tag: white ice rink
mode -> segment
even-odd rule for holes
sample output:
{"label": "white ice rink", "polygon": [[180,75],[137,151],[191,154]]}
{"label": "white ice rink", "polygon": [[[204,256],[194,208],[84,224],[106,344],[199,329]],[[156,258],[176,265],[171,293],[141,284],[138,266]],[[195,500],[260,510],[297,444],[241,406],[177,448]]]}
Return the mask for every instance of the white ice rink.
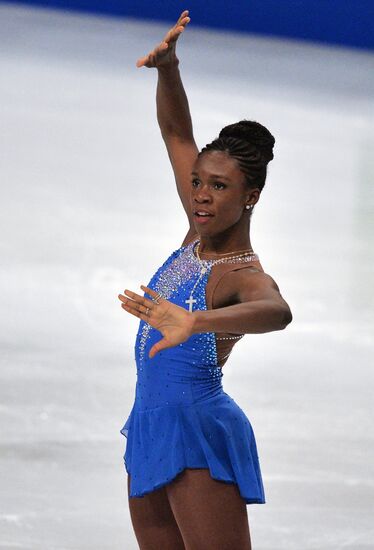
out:
{"label": "white ice rink", "polygon": [[[156,70],[136,69],[135,60],[149,51],[167,31],[167,25],[0,5],[0,185],[0,332],[1,354],[0,389],[0,546],[1,550],[134,550],[138,548],[130,520],[123,457],[126,440],[119,432],[133,404],[136,374],[133,350],[138,321],[121,309],[117,296],[125,287],[138,291],[171,252],[180,246],[188,227],[155,116]],[[246,117],[266,124],[276,138],[275,157],[269,167],[267,182],[252,219],[252,243],[266,271],[274,277],[293,312],[293,323],[283,332],[247,336],[237,344],[224,369],[223,386],[247,414],[255,431],[264,481],[267,504],[247,506],[254,550],[374,550],[373,308],[374,132],[374,53],[205,30],[195,27],[192,20],[179,44],[180,67],[193,119],[196,140],[200,148],[214,138],[223,126]]]}

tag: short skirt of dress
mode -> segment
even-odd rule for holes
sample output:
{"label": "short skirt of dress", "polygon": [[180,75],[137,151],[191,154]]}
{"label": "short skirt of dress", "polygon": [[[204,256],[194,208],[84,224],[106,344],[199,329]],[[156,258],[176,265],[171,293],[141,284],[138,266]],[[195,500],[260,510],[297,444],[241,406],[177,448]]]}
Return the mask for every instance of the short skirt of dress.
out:
{"label": "short skirt of dress", "polygon": [[225,482],[237,484],[240,494],[247,504],[265,504],[265,497],[255,437],[251,424],[243,411],[225,391],[218,395],[198,403],[187,405],[171,405],[142,410],[138,407],[136,401],[124,426],[120,431],[127,438],[124,462],[127,473],[130,474],[130,488],[129,497],[141,497],[169,483],[186,468],[208,468],[212,478]]}

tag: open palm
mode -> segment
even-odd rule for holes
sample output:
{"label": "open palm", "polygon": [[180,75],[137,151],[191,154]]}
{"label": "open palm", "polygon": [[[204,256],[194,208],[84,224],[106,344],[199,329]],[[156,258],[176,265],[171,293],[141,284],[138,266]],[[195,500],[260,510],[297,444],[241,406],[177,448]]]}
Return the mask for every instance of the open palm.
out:
{"label": "open palm", "polygon": [[158,293],[148,287],[141,285],[141,289],[158,301],[156,302],[127,289],[124,290],[125,295],[119,294],[118,297],[122,303],[120,304],[126,311],[148,323],[154,328],[162,332],[163,338],[152,347],[149,353],[149,357],[153,358],[160,350],[175,346],[187,340],[193,334],[193,325],[194,317],[189,311],[163,298],[160,298]]}
{"label": "open palm", "polygon": [[167,64],[175,58],[175,49],[177,40],[190,20],[188,16],[188,10],[184,10],[181,14],[177,22],[166,34],[162,41],[148,54],[137,60],[136,65],[138,67],[145,66],[149,68],[162,66]]}

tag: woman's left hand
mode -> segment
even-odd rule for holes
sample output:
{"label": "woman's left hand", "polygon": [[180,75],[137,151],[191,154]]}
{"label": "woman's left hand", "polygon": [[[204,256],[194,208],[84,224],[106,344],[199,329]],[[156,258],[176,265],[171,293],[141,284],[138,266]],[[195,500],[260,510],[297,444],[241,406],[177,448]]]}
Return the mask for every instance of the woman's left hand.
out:
{"label": "woman's left hand", "polygon": [[[152,358],[161,350],[166,348],[173,347],[187,340],[193,333],[193,326],[194,318],[191,312],[161,297],[156,302],[145,297],[139,295],[132,291],[125,289],[125,296],[119,293],[118,297],[122,302],[121,307],[133,315],[148,323],[154,328],[160,331],[164,337],[154,345],[149,352],[149,357]],[[158,293],[148,287],[141,285],[142,290],[148,294],[153,298],[157,298]]]}

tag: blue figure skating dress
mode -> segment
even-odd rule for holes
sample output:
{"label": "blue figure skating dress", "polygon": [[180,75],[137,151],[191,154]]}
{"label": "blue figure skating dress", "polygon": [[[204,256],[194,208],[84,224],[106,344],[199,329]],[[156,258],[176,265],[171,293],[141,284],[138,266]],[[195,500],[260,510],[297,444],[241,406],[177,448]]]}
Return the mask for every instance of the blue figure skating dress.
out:
{"label": "blue figure skating dress", "polygon": [[[247,504],[266,503],[254,432],[250,423],[244,412],[224,390],[222,383],[223,372],[218,360],[216,336],[213,332],[194,334],[186,341],[177,346],[160,351],[151,359],[147,356],[152,346],[163,337],[160,332],[141,319],[135,343],[135,354],[137,373],[134,403],[127,421],[120,431],[127,438],[124,462],[126,470],[130,477],[130,488],[129,497],[141,497],[169,483],[186,468],[208,468],[212,478],[225,482],[237,484],[240,494]],[[162,297],[189,310],[188,298],[197,281],[193,294],[193,310],[207,310],[206,286],[211,272],[219,267],[236,269],[246,267],[243,263],[213,265],[207,260],[202,260],[207,269],[202,276],[202,264],[194,254],[195,241],[173,252],[155,274],[146,286],[160,293]],[[146,292],[145,297],[152,299]]]}

